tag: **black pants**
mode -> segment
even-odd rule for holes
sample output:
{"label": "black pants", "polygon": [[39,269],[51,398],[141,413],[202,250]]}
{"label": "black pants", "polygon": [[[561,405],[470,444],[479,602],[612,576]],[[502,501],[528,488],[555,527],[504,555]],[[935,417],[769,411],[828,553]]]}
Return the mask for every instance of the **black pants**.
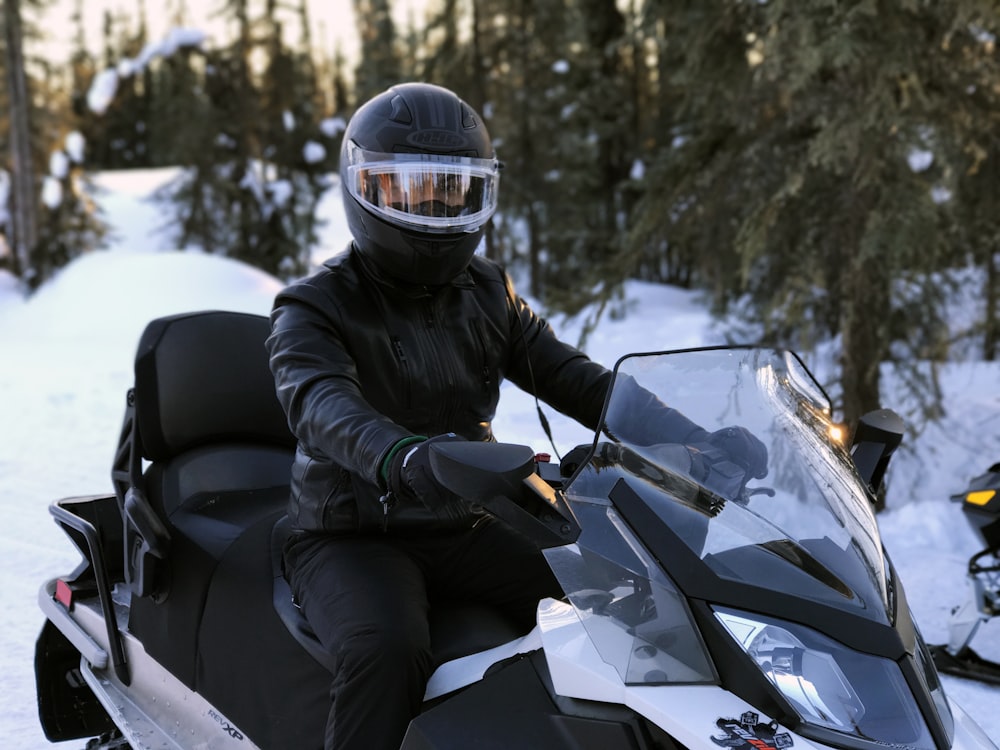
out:
{"label": "black pants", "polygon": [[321,643],[335,658],[337,668],[331,687],[332,706],[326,726],[325,750],[398,750],[409,722],[419,711],[432,667],[428,612],[436,597],[497,605],[527,631],[533,626],[538,600],[547,596],[560,597],[561,591],[543,558],[533,545],[502,523],[486,516],[473,529],[409,538],[378,536],[351,537],[301,536],[286,549],[285,564],[290,586]]}

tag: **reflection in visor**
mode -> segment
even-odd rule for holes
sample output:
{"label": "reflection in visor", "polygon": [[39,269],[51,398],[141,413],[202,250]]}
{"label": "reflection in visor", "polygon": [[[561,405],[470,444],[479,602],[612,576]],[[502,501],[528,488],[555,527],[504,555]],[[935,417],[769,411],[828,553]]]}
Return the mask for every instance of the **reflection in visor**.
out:
{"label": "reflection in visor", "polygon": [[360,167],[358,174],[365,200],[377,208],[389,208],[416,216],[433,217],[454,217],[473,214],[482,209],[485,192],[485,180],[483,176],[410,167],[404,170],[388,171]]}
{"label": "reflection in visor", "polygon": [[496,191],[497,175],[494,162],[489,160],[459,159],[454,162],[433,160],[411,161],[399,159],[353,165],[348,170],[350,182],[347,189],[368,208],[395,223],[434,232],[477,231],[492,215],[496,206]]}

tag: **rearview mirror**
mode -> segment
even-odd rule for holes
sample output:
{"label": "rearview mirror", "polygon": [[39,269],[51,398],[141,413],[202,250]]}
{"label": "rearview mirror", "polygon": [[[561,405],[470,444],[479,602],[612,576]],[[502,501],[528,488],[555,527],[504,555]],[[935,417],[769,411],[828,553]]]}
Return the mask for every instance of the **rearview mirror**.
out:
{"label": "rearview mirror", "polygon": [[856,428],[850,451],[859,475],[867,483],[877,510],[881,510],[879,497],[890,458],[901,442],[905,429],[904,423],[901,417],[890,409],[882,409],[869,412],[861,417]]}

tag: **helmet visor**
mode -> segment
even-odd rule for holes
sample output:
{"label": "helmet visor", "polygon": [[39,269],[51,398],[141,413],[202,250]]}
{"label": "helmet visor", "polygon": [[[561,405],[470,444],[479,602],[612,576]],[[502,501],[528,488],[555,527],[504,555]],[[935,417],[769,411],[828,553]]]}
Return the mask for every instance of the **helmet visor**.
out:
{"label": "helmet visor", "polygon": [[499,177],[498,162],[494,159],[422,154],[386,154],[350,149],[346,173],[347,189],[365,208],[395,225],[424,232],[439,233],[474,232],[480,229],[495,212]]}

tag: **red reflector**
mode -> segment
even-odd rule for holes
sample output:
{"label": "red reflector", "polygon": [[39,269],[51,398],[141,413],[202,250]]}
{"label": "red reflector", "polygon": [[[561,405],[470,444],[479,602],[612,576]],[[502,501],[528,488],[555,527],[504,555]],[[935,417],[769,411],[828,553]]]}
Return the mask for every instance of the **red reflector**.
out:
{"label": "red reflector", "polygon": [[56,581],[56,588],[54,598],[69,610],[72,604],[73,594],[72,590],[69,585],[60,579]]}
{"label": "red reflector", "polygon": [[551,455],[547,453],[537,453],[534,459],[536,463],[549,463],[551,460]]}

